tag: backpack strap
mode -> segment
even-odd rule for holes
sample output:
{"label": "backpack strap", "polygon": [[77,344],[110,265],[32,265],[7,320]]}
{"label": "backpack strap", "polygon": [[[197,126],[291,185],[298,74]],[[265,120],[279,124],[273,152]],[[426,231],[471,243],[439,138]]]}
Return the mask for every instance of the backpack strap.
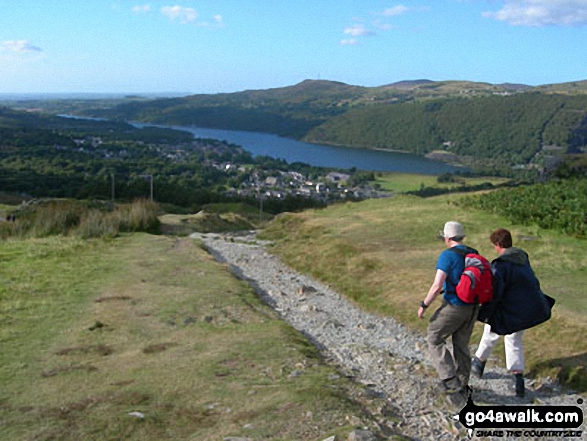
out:
{"label": "backpack strap", "polygon": [[460,248],[457,246],[449,248],[447,249],[458,254],[464,258],[467,254],[479,254],[478,251],[472,248],[465,245],[462,245],[466,248],[464,249]]}
{"label": "backpack strap", "polygon": [[469,252],[469,249],[464,250],[455,246],[455,247],[448,248],[448,250],[456,253],[460,255],[460,256],[464,258]]}
{"label": "backpack strap", "polygon": [[[474,249],[465,245],[462,245],[466,248],[464,249],[457,246],[449,248],[447,249],[461,256],[464,260],[467,254],[478,254],[477,250]],[[450,280],[451,284],[454,285],[455,289],[459,282],[457,279],[456,284],[454,281]],[[456,292],[452,292],[454,293],[448,293],[451,294],[456,294]]]}

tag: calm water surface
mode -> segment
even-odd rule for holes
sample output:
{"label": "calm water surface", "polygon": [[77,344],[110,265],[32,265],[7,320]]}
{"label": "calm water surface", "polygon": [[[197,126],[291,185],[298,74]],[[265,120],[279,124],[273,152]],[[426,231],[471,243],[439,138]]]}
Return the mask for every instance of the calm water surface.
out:
{"label": "calm water surface", "polygon": [[[410,154],[346,147],[331,146],[319,144],[312,144],[281,137],[275,135],[253,132],[212,129],[189,126],[171,126],[171,128],[188,131],[198,138],[205,138],[221,140],[241,146],[255,156],[267,156],[283,159],[289,163],[296,162],[302,162],[316,166],[348,169],[355,167],[362,170],[379,171],[390,171],[429,174],[439,174],[463,170],[447,164]],[[147,125],[135,123],[138,128]]]}

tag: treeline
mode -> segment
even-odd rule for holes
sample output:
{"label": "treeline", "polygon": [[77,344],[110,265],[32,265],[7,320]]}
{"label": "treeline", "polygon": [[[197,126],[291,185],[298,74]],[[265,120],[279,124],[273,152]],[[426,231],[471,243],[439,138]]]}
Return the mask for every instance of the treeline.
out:
{"label": "treeline", "polygon": [[350,111],[314,129],[306,136],[306,140],[362,147],[371,147],[404,151],[420,154],[424,154],[437,150],[445,150],[460,156],[469,157],[474,162],[494,165],[503,168],[530,163],[545,146],[554,146],[560,148],[560,153],[572,153],[587,145],[587,96],[569,96],[550,94],[527,93],[510,96],[495,96],[465,99],[451,99],[380,106],[372,106]]}
{"label": "treeline", "polygon": [[125,141],[159,143],[172,143],[187,142],[193,140],[193,135],[187,132],[157,127],[138,128],[128,123],[121,121],[97,120],[58,116],[33,112],[23,112],[0,106],[0,141],[2,145],[19,146],[30,146],[60,144],[65,145],[73,145],[75,139],[81,139],[88,136],[99,137],[106,141]]}
{"label": "treeline", "polygon": [[557,230],[565,234],[581,238],[587,237],[587,179],[572,178],[572,179],[553,180],[549,182],[507,189],[502,189],[480,195],[467,197],[462,199],[462,204],[502,215],[512,222],[525,225],[536,225],[542,228]]}

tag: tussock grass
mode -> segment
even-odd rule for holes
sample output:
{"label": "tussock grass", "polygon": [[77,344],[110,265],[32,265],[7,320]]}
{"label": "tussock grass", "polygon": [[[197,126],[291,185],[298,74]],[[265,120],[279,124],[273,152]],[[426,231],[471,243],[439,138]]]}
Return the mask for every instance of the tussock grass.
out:
{"label": "tussock grass", "polygon": [[109,203],[89,202],[90,203],[71,200],[50,200],[31,205],[16,211],[16,222],[0,222],[0,238],[14,237],[19,238],[33,237],[40,238],[57,235],[74,235],[82,238],[115,237],[121,232],[134,232],[138,231],[151,232],[156,232],[159,226],[158,205],[145,200],[138,200],[129,204],[114,205]]}
{"label": "tussock grass", "polygon": [[[148,440],[182,439],[217,440],[226,437],[285,440],[319,440],[336,434],[344,439],[352,428],[345,418],[348,414],[363,417],[361,408],[346,397],[359,392],[358,387],[345,378],[332,379],[333,369],[324,365],[318,352],[304,337],[280,320],[252,291],[247,284],[234,278],[192,240],[132,233],[107,241],[87,241],[69,235],[0,242],[0,416],[3,439],[103,440],[108,439]],[[289,375],[296,369],[301,375]]]}
{"label": "tussock grass", "polygon": [[[526,355],[530,372],[534,375],[552,375],[582,391],[587,391],[587,345],[585,341],[587,304],[584,300],[587,262],[587,249],[585,242],[547,231],[513,225],[500,216],[465,208],[453,203],[460,196],[453,195],[424,199],[406,196],[332,206],[323,210],[283,215],[275,219],[266,229],[261,237],[277,241],[273,251],[299,271],[311,274],[346,295],[362,307],[372,312],[395,317],[411,327],[424,333],[428,320],[418,320],[417,315],[418,303],[426,294],[434,278],[436,260],[445,244],[435,238],[446,220],[458,220],[464,224],[467,235],[466,243],[476,248],[491,260],[497,257],[488,239],[490,232],[499,227],[509,228],[514,235],[515,245],[527,251],[545,292],[557,299],[552,321],[527,331],[525,338]],[[479,342],[483,325],[478,322],[472,340],[473,346]],[[503,360],[503,349],[497,348],[494,354]]]}
{"label": "tussock grass", "polygon": [[119,207],[115,212],[118,219],[120,231],[125,232],[155,232],[160,225],[157,214],[158,214],[158,208],[157,204],[144,200],[140,200],[130,204],[126,204]]}
{"label": "tussock grass", "polygon": [[104,213],[98,210],[93,209],[84,213],[76,227],[72,229],[72,233],[82,238],[86,239],[100,237],[116,237],[121,229],[119,217],[116,213]]}

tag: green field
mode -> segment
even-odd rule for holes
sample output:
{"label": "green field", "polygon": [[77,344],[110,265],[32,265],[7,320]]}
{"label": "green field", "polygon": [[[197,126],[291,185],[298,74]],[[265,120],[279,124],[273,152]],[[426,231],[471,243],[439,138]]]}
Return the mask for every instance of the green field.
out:
{"label": "green field", "polygon": [[430,175],[406,173],[394,172],[377,172],[376,179],[373,184],[378,184],[384,189],[398,193],[402,193],[419,190],[423,187],[439,188],[443,189],[448,188],[456,188],[460,186],[473,186],[485,183],[490,183],[493,185],[500,185],[508,180],[504,178],[488,177],[463,177],[455,175],[456,182],[440,183],[436,175]]}
{"label": "green field", "polygon": [[[435,238],[446,220],[458,220],[464,224],[467,234],[466,242],[490,258],[497,257],[488,239],[490,233],[499,226],[512,230],[516,245],[527,251],[545,292],[557,299],[552,321],[526,332],[525,342],[527,362],[531,375],[552,375],[584,392],[587,388],[587,343],[584,338],[586,331],[587,303],[584,299],[584,289],[587,278],[587,242],[538,228],[513,225],[500,216],[462,207],[457,203],[462,196],[451,195],[425,199],[409,196],[399,196],[383,200],[371,200],[358,203],[332,206],[327,209],[281,216],[268,227],[262,237],[275,241],[274,252],[299,271],[311,274],[349,297],[364,308],[373,312],[398,318],[409,326],[424,332],[428,322],[417,319],[418,303],[426,294],[433,280],[436,260],[445,245]],[[476,344],[480,338],[482,327],[478,322],[471,344]],[[503,350],[496,350],[495,354],[503,356]]]}
{"label": "green field", "polygon": [[135,233],[108,240],[85,240],[63,236],[44,239],[9,240],[0,242],[0,399],[1,440],[175,440],[179,439],[216,440],[231,436],[278,440],[321,440],[333,435],[344,437],[354,428],[345,417],[355,416],[366,425],[371,425],[361,405],[347,397],[360,395],[360,387],[344,377],[334,376],[336,370],[324,364],[316,349],[261,302],[248,285],[231,277],[227,268],[215,262],[194,240]]}

